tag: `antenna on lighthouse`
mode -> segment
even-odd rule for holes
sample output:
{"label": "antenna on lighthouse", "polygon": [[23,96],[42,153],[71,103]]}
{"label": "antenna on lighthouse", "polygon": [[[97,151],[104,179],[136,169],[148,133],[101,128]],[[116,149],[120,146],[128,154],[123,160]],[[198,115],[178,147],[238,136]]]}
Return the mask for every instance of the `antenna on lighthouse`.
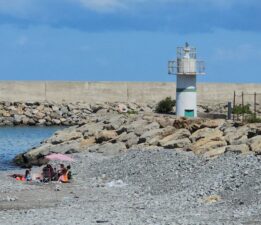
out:
{"label": "antenna on lighthouse", "polygon": [[205,65],[204,61],[198,61],[197,59],[196,48],[190,47],[189,42],[185,42],[185,47],[177,47],[177,60],[169,61],[168,66],[168,73],[171,74],[177,75],[176,90],[176,115],[178,116],[193,117],[197,117],[197,99],[196,90],[197,92],[196,85],[196,75],[205,75]]}

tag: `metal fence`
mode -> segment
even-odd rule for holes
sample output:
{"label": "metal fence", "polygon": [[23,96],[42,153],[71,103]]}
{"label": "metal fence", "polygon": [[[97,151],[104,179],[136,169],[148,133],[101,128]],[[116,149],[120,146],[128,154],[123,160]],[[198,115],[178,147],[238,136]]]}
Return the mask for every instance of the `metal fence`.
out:
{"label": "metal fence", "polygon": [[[234,110],[236,106],[249,106],[249,108],[254,116],[258,118],[261,118],[261,93],[255,93],[257,92],[252,93],[248,92],[238,92],[234,91],[233,106]],[[249,116],[247,115],[242,115],[241,117],[238,115],[233,114],[233,119],[244,119],[245,116]]]}

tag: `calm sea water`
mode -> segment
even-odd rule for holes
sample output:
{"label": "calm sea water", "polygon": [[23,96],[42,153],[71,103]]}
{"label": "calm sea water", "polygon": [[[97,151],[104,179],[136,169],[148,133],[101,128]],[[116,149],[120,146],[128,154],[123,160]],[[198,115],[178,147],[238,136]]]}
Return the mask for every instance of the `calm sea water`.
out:
{"label": "calm sea water", "polygon": [[40,142],[49,137],[56,131],[63,128],[59,127],[4,127],[0,129],[0,170],[7,170],[17,168],[12,162],[12,159],[18,154],[24,152],[29,149],[40,144]]}

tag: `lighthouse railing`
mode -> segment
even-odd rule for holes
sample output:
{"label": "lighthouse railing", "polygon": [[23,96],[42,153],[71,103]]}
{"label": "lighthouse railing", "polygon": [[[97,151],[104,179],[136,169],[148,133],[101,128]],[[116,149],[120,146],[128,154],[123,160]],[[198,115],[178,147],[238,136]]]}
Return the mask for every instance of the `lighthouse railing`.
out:
{"label": "lighthouse railing", "polygon": [[[205,75],[205,62],[203,61],[196,61],[196,64],[190,63],[178,63],[178,61],[169,61],[168,64],[168,74],[173,75]],[[191,65],[191,69],[190,67]]]}

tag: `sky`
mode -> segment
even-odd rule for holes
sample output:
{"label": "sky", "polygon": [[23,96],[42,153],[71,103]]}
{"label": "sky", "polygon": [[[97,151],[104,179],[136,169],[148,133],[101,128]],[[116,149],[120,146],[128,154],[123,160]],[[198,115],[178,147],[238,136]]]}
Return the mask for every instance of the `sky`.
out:
{"label": "sky", "polygon": [[255,0],[0,0],[0,80],[57,80],[90,81],[140,81],[171,82],[176,80],[175,76],[167,75],[167,62],[176,58],[176,47],[181,46],[186,42],[197,48],[198,58],[205,61],[207,74],[197,78],[201,82],[225,82],[248,83],[261,83],[261,0]]}

